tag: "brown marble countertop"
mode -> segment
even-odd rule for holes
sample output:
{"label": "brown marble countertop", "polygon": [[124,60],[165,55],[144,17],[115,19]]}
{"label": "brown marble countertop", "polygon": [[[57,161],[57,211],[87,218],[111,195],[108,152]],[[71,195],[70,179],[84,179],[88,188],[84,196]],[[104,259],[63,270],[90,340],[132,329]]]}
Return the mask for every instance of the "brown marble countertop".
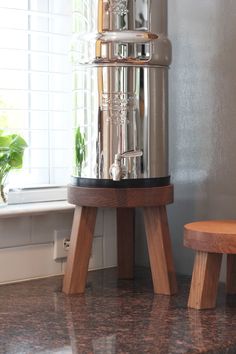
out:
{"label": "brown marble countertop", "polygon": [[61,292],[62,282],[62,277],[56,277],[0,286],[0,353],[18,354],[29,353],[40,354],[53,353],[70,354],[92,353],[101,354],[126,353],[161,353],[165,354],[174,353],[215,353],[219,354],[228,353],[236,353],[236,296],[226,297],[223,284],[220,285],[218,300],[216,309],[200,311],[190,309],[186,307],[190,279],[186,277],[178,277],[179,295],[171,296],[153,295],[149,271],[145,269],[138,269],[135,281],[117,281],[115,268],[109,270],[90,272],[85,295],[76,295],[66,296]]}

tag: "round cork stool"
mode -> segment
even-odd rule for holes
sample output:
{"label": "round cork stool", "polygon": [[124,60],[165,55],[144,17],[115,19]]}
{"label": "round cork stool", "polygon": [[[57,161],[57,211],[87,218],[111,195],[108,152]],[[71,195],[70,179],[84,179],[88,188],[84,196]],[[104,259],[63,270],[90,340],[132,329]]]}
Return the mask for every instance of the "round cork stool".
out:
{"label": "round cork stool", "polygon": [[189,248],[196,250],[196,254],[193,271],[190,292],[188,302],[188,307],[198,309],[207,309],[214,308],[216,303],[217,292],[221,263],[223,254],[227,254],[227,280],[226,285],[228,294],[236,294],[236,221],[230,220],[214,220],[210,221],[206,221],[190,223],[184,226],[184,245]]}

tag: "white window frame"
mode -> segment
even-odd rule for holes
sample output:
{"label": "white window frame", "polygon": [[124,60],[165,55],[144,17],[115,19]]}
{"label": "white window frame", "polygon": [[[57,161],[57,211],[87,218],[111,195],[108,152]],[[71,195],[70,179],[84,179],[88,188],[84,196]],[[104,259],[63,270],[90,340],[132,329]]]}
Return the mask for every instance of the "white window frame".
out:
{"label": "white window frame", "polygon": [[10,190],[8,197],[8,203],[11,205],[15,204],[36,203],[44,202],[57,201],[65,201],[67,198],[67,188],[64,186],[54,186],[42,187],[38,187],[28,188],[24,188],[20,190]]}
{"label": "white window frame", "polygon": [[[66,198],[67,189],[66,186],[49,185],[39,186],[29,187],[18,189],[14,189],[9,191],[9,204],[17,204],[35,202],[62,200],[65,200]],[[30,0],[28,0],[28,12],[30,12],[29,3],[30,5]],[[72,111],[67,113],[71,115],[71,120],[73,120]],[[49,166],[49,173],[52,168],[53,167]],[[54,16],[50,13],[47,13],[51,16]],[[71,166],[71,172],[73,167]],[[73,121],[71,125],[73,126]],[[72,97],[72,91],[71,94]],[[69,177],[68,180],[69,183]],[[68,55],[69,57],[69,52]],[[71,74],[72,76],[72,71]]]}

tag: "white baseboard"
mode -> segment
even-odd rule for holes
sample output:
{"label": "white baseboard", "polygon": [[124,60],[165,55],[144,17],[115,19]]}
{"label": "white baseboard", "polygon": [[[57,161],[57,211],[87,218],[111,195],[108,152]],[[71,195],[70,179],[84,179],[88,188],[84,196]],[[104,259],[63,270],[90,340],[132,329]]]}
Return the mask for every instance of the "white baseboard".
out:
{"label": "white baseboard", "polygon": [[[54,231],[68,228],[71,224],[71,215],[65,216],[61,218],[57,214],[49,216],[45,215],[34,217],[23,217],[15,218],[10,221],[8,219],[0,221],[0,284],[10,283],[64,274],[65,263],[65,258],[54,262],[53,257],[54,246],[53,241]],[[115,215],[114,210],[100,210],[96,224],[92,251],[89,266],[89,270],[102,269],[117,266],[116,246]]]}
{"label": "white baseboard", "polygon": [[62,262],[55,262],[53,259],[53,243],[49,244],[44,244],[0,249],[0,283],[7,283],[42,277],[62,274]]}
{"label": "white baseboard", "polygon": [[[15,247],[0,249],[0,284],[12,283],[36,279],[65,274],[64,273],[66,262],[65,258],[59,261],[53,261],[53,251],[54,247],[52,242],[51,244],[40,244]],[[93,246],[89,266],[89,270],[96,270],[116,266],[116,261],[109,264],[104,264],[104,252],[103,237],[94,237]]]}
{"label": "white baseboard", "polygon": [[[47,277],[64,274],[66,262],[65,258],[59,261],[53,261],[53,243],[49,244],[45,244],[26,246],[0,249],[0,284],[12,283]],[[94,238],[92,254],[89,265],[89,270],[102,269],[103,267],[103,255],[102,236]]]}

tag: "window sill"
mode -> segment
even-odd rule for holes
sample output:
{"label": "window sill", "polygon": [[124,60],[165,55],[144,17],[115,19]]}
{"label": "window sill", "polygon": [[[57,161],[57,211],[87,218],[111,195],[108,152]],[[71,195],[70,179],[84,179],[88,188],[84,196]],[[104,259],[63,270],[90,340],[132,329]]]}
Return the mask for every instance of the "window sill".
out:
{"label": "window sill", "polygon": [[54,202],[49,202],[31,203],[12,205],[8,205],[5,207],[0,208],[0,219],[15,217],[22,216],[33,215],[48,214],[46,213],[60,212],[73,211],[75,206],[70,204],[66,201],[52,201]]}

